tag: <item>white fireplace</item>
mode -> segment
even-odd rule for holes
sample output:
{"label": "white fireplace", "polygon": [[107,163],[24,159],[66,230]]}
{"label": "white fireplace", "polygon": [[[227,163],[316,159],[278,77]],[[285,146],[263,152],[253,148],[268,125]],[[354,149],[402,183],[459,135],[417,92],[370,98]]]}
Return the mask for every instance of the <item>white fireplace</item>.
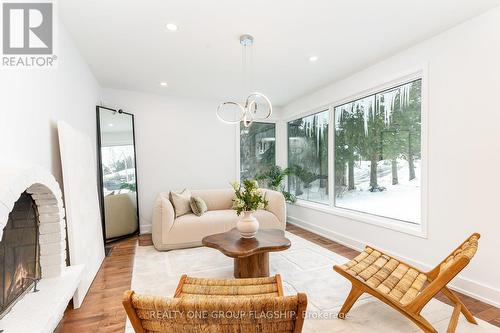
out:
{"label": "white fireplace", "polygon": [[[16,299],[5,312],[0,322],[0,329],[6,333],[25,332],[53,332],[63,315],[64,311],[75,291],[81,278],[83,266],[66,266],[66,227],[62,193],[58,183],[52,175],[41,167],[16,165],[0,165],[0,243],[4,236],[4,228],[8,225],[9,217],[19,199],[30,196],[36,208],[37,228],[38,236],[36,244],[37,268],[37,276],[23,276],[27,271],[22,271],[15,274],[17,280],[39,278],[37,285],[38,292],[34,292],[33,285]],[[7,282],[3,281],[2,284],[13,283],[10,278]]]}

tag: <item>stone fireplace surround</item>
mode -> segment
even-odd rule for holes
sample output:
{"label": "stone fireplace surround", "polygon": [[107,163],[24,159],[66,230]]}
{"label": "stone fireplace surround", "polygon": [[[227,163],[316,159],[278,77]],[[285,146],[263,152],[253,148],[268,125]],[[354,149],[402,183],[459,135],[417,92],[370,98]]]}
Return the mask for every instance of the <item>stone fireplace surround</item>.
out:
{"label": "stone fireplace surround", "polygon": [[66,265],[66,229],[64,217],[64,211],[62,199],[62,194],[58,184],[52,175],[36,168],[25,170],[17,170],[12,173],[0,173],[0,240],[3,234],[3,230],[7,223],[9,214],[12,210],[15,203],[24,191],[28,192],[36,203],[39,215],[39,237],[41,277],[46,278],[59,276]]}
{"label": "stone fireplace surround", "polygon": [[62,193],[58,183],[50,173],[38,166],[13,165],[0,165],[0,240],[3,235],[3,230],[7,223],[9,215],[20,196],[25,191],[31,195],[37,206],[39,217],[39,240],[41,279],[39,283],[40,292],[35,293],[31,292],[18,301],[7,315],[0,321],[0,329],[7,333],[22,332],[26,333],[45,332],[53,332],[63,315],[65,309],[76,289],[81,278],[83,266],[66,266],[66,227]]}

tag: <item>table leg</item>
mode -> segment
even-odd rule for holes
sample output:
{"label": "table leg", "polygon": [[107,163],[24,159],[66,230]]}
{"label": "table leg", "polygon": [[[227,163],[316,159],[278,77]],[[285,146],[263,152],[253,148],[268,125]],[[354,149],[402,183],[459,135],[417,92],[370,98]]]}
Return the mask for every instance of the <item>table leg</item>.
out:
{"label": "table leg", "polygon": [[270,253],[266,252],[253,255],[248,257],[242,258],[234,258],[234,278],[244,278],[269,277],[269,254]]}

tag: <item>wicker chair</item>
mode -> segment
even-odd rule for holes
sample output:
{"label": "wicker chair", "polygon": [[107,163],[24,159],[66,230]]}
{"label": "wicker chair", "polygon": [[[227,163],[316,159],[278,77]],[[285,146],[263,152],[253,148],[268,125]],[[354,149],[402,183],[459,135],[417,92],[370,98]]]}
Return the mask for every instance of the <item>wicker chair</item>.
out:
{"label": "wicker chair", "polygon": [[421,316],[420,312],[429,301],[440,291],[455,304],[454,310],[447,331],[449,333],[455,332],[460,314],[461,312],[470,323],[477,324],[475,319],[456,294],[455,294],[446,286],[460,271],[466,267],[477,251],[480,235],[476,233],[472,235],[435,268],[429,272],[423,272],[416,268],[402,262],[371,247],[366,247],[364,251],[352,260],[342,266],[334,266],[334,270],[349,280],[352,284],[352,289],[339,313],[339,318],[343,319],[356,301],[363,293],[368,293],[394,308],[413,322],[426,333],[437,332],[427,320]]}
{"label": "wicker chair", "polygon": [[307,298],[305,294],[300,293],[294,296],[284,297],[279,275],[268,278],[242,279],[210,279],[194,278],[183,275],[173,298],[138,295],[131,291],[127,291],[124,295],[123,304],[129,318],[136,333],[170,332],[181,333],[196,333],[200,332],[219,333],[259,333],[264,332],[301,333],[307,304]]}

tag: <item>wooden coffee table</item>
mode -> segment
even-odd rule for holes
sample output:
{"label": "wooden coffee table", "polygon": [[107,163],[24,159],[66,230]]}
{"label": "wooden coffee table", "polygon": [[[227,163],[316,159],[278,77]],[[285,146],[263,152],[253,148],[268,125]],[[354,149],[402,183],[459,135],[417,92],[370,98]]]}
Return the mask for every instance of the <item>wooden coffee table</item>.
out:
{"label": "wooden coffee table", "polygon": [[226,256],[234,258],[234,278],[244,278],[269,277],[269,252],[282,251],[288,249],[291,245],[290,240],[285,237],[284,231],[272,229],[264,230],[259,230],[255,238],[246,239],[241,237],[239,232],[235,227],[228,232],[216,234],[204,237],[202,240],[203,245],[219,250]]}

